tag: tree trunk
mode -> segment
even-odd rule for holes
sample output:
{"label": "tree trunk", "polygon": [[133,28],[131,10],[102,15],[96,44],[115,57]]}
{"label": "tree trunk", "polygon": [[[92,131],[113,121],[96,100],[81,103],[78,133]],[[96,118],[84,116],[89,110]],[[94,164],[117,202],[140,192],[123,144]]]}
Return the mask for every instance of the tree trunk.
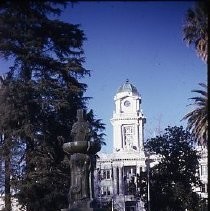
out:
{"label": "tree trunk", "polygon": [[[25,150],[26,157],[26,161],[25,159],[26,165],[25,171],[26,176],[26,180],[30,179],[29,178],[29,175],[31,171],[31,169],[30,160],[32,159],[31,154],[31,153],[34,149],[34,144],[31,139],[32,138],[27,137],[25,138],[26,140],[26,152]],[[32,210],[31,207],[31,202],[32,202],[30,198],[26,203],[26,211],[30,211]]]}
{"label": "tree trunk", "polygon": [[11,169],[11,165],[10,150],[8,145],[10,144],[6,143],[7,144],[8,144],[5,148],[5,211],[9,211],[13,210],[11,208],[11,195],[10,188],[11,184],[10,183]]}

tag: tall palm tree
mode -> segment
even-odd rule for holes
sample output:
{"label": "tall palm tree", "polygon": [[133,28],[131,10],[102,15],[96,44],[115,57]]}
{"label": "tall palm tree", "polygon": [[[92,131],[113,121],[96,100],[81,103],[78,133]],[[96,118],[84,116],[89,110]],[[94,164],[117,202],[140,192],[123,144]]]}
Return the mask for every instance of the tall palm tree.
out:
{"label": "tall palm tree", "polygon": [[189,45],[194,45],[195,48],[199,57],[201,57],[203,61],[207,63],[208,55],[208,4],[210,4],[206,1],[198,1],[195,8],[193,9],[189,9],[187,12],[183,29],[184,41]]}
{"label": "tall palm tree", "polygon": [[204,90],[193,90],[191,91],[200,94],[201,96],[189,98],[192,100],[194,100],[194,103],[189,105],[193,105],[195,106],[194,110],[186,114],[183,118],[183,119],[188,121],[187,126],[187,127],[192,133],[200,144],[205,145],[207,144],[208,136],[208,119],[207,106],[208,102],[207,89],[207,85],[203,83],[200,83],[198,84],[204,88]]}

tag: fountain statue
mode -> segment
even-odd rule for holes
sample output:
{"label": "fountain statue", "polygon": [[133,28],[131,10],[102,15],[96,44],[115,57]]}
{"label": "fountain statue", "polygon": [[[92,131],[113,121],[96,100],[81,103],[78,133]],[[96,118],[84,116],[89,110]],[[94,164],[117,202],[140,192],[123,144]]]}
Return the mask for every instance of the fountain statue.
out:
{"label": "fountain statue", "polygon": [[63,149],[69,156],[70,161],[71,177],[71,184],[68,196],[69,204],[68,209],[62,209],[62,211],[76,211],[103,210],[99,209],[91,208],[91,204],[93,193],[92,195],[92,191],[91,170],[94,168],[93,159],[94,156],[101,148],[100,144],[93,141],[91,141],[91,136],[92,138],[90,123],[84,119],[83,114],[83,110],[78,108],[77,113],[77,122],[74,123],[72,127],[71,134],[73,141],[69,142],[63,144]]}

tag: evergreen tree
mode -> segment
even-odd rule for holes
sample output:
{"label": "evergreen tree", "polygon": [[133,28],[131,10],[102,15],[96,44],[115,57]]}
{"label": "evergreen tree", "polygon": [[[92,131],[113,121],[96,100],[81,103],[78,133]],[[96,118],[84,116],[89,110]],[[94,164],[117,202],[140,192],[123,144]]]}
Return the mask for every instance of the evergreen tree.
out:
{"label": "evergreen tree", "polygon": [[103,133],[103,132],[105,128],[105,124],[101,122],[103,121],[100,119],[96,119],[92,109],[87,113],[86,117],[87,119],[87,121],[91,123],[92,133],[92,137],[94,141],[100,143],[102,145],[106,145],[105,141],[104,140],[105,133]]}
{"label": "evergreen tree", "polygon": [[[22,165],[21,170],[21,174],[17,174],[14,181],[17,187],[17,196],[21,204],[25,206],[29,211],[46,210],[58,210],[67,206],[67,194],[70,184],[69,174],[70,170],[65,158],[62,148],[63,143],[71,140],[70,133],[71,127],[76,117],[76,109],[81,108],[86,109],[86,101],[89,99],[82,96],[88,86],[79,82],[79,79],[85,76],[89,76],[89,71],[83,67],[84,61],[83,43],[86,39],[83,32],[78,25],[63,22],[57,19],[53,19],[55,15],[59,16],[61,12],[61,6],[66,6],[68,1],[20,1],[11,0],[0,2],[0,55],[4,58],[14,61],[8,72],[12,79],[7,87],[12,96],[9,102],[5,101],[5,107],[0,104],[1,126],[1,133],[5,134],[6,130],[10,134],[17,143],[20,142],[24,152],[21,157],[20,161]],[[95,139],[103,143],[103,135],[100,131],[104,127],[100,120],[93,119],[93,112],[90,116],[91,123],[95,132]],[[15,145],[10,151],[16,149]],[[8,122],[8,117],[11,122]]]}
{"label": "evergreen tree", "polygon": [[[5,197],[5,210],[10,211],[11,209],[11,187],[12,185],[11,178],[13,178],[17,169],[15,165],[16,164],[12,162],[13,156],[16,156],[16,160],[17,162],[17,158],[20,153],[18,152],[20,148],[18,141],[16,139],[16,135],[14,131],[14,129],[19,129],[18,124],[17,125],[18,119],[17,121],[18,114],[14,112],[14,108],[21,105],[15,102],[14,98],[15,100],[16,96],[15,93],[10,91],[14,88],[11,83],[11,79],[10,75],[5,77],[0,77],[1,82],[0,85],[0,108],[1,106],[0,113],[0,128],[1,136],[0,149],[2,165],[3,169],[1,173],[2,173],[2,179],[3,177],[4,181],[2,184],[2,188],[4,189]],[[17,89],[16,92],[17,94]]]}

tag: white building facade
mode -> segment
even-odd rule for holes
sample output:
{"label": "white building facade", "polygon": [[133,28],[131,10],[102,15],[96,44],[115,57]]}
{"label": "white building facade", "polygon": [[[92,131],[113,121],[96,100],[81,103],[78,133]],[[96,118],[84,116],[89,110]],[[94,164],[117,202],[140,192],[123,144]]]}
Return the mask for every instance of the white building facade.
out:
{"label": "white building facade", "polygon": [[[150,167],[152,167],[158,163],[158,156],[151,154],[149,158],[145,156],[144,147],[144,124],[147,122],[141,108],[141,97],[136,88],[127,79],[124,84],[120,86],[115,96],[114,95],[115,108],[111,122],[113,129],[113,149],[112,154],[98,153],[99,157],[96,166],[94,185],[95,188],[94,195],[98,200],[101,206],[108,204],[112,205],[112,210],[123,211],[145,211],[143,202],[137,197],[135,195],[138,191],[136,184],[136,176],[142,174],[140,173],[147,170],[146,161],[150,161]],[[196,191],[200,193],[201,197],[207,197],[207,151],[202,150],[202,157],[200,161],[200,172],[199,170],[200,177],[204,185],[201,189],[196,189]]]}
{"label": "white building facade", "polygon": [[[113,126],[113,152],[110,154],[99,153],[100,158],[97,162],[97,166],[95,176],[97,177],[95,181],[95,196],[99,199],[101,204],[111,203],[114,209],[119,211],[140,210],[144,210],[144,205],[135,195],[137,190],[136,183],[136,174],[140,175],[142,171],[146,171],[146,159],[144,151],[144,125],[146,122],[146,118],[145,118],[141,108],[141,97],[136,88],[127,80],[118,90],[115,96],[114,95],[115,109],[111,122]],[[129,188],[131,183],[133,184],[133,188]]]}
{"label": "white building facade", "polygon": [[200,146],[198,147],[197,148],[198,152],[199,152],[201,157],[199,161],[199,172],[198,172],[200,179],[202,183],[202,186],[194,190],[203,198],[207,200],[208,198],[208,189],[207,191],[208,183],[208,152],[207,147]]}

